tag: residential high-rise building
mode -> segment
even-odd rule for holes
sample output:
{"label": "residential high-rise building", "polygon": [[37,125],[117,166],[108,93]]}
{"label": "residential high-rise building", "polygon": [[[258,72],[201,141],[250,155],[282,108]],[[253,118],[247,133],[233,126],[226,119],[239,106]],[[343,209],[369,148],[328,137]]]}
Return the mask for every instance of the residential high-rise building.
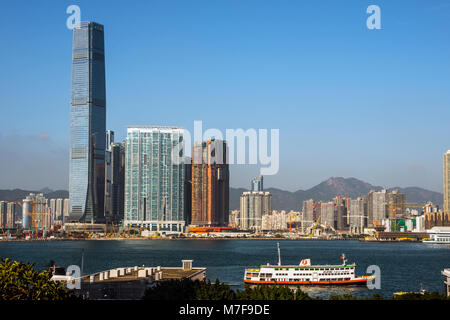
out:
{"label": "residential high-rise building", "polygon": [[350,202],[350,208],[348,214],[349,225],[351,229],[356,230],[360,233],[363,231],[364,227],[367,227],[367,218],[365,213],[364,198],[360,197],[356,198],[358,199],[352,199]]}
{"label": "residential high-rise building", "polygon": [[63,220],[63,199],[59,198],[57,199],[56,199],[55,216],[55,220]]}
{"label": "residential high-rise building", "polygon": [[128,127],[127,134],[125,156],[125,225],[140,226],[152,231],[184,231],[185,224],[184,217],[184,195],[185,163],[183,151],[183,129],[179,127]]}
{"label": "residential high-rise building", "polygon": [[311,199],[303,201],[302,207],[303,213],[302,217],[303,221],[303,227],[307,227],[314,223],[319,216],[318,214],[317,216],[318,207],[320,207],[320,203],[316,203],[313,199]]}
{"label": "residential high-rise building", "polygon": [[347,213],[349,208],[350,200],[351,199],[347,197],[337,196],[333,198],[334,208],[334,228],[337,230],[346,230],[348,229],[347,218]]}
{"label": "residential high-rise building", "polygon": [[406,214],[406,194],[399,193],[398,189],[392,191],[387,193],[386,196],[386,205],[387,217],[391,219],[396,218],[404,217]]}
{"label": "residential high-rise building", "polygon": [[[23,201],[23,219],[22,223],[24,229],[43,230],[48,230],[53,223],[53,219],[51,211],[49,204],[48,199],[45,198],[43,193],[38,194],[30,193]],[[58,202],[56,200],[56,205]]]}
{"label": "residential high-rise building", "polygon": [[257,177],[253,179],[252,178],[251,185],[251,191],[262,191],[264,190],[263,185],[263,176],[261,175]]}
{"label": "residential high-rise building", "polygon": [[321,216],[320,224],[321,224],[335,228],[335,203],[332,201],[328,202],[321,202],[320,207],[320,218]]}
{"label": "residential high-rise building", "polygon": [[104,39],[104,29],[102,25],[92,22],[80,22],[74,26],[73,35],[71,95],[70,120],[70,170],[69,187],[71,211],[69,219],[73,221],[94,222],[100,222],[104,220],[104,199],[105,181],[104,176],[105,172],[106,114]]}
{"label": "residential high-rise building", "polygon": [[0,225],[3,229],[4,228],[6,227],[7,213],[7,201],[0,201]]}
{"label": "residential high-rise building", "polygon": [[192,201],[191,224],[202,226],[228,226],[229,204],[229,170],[227,160],[227,146],[225,141],[212,139],[205,142],[201,142],[193,144],[192,161]]}
{"label": "residential high-rise building", "polygon": [[449,150],[444,154],[443,177],[444,183],[443,188],[444,190],[443,208],[444,213],[446,213],[450,214],[450,150]]}
{"label": "residential high-rise building", "polygon": [[382,220],[386,218],[386,207],[387,191],[384,189],[379,192],[372,190],[365,196],[367,204],[368,227],[372,227],[381,224]]}
{"label": "residential high-rise building", "polygon": [[56,199],[50,199],[49,202],[49,209],[50,213],[52,216],[53,220],[57,220],[56,213]]}
{"label": "residential high-rise building", "polygon": [[69,212],[69,208],[70,200],[66,198],[67,199],[63,199],[60,198],[56,199],[50,199],[48,202],[48,208],[50,215],[52,223],[60,224],[63,222],[64,218],[68,216]]}
{"label": "residential high-rise building", "polygon": [[70,213],[70,200],[69,198],[65,198],[63,204],[63,216],[62,220],[63,222],[67,221],[68,218]]}
{"label": "residential high-rise building", "polygon": [[124,149],[122,144],[114,142],[114,132],[109,130],[108,130],[106,135],[107,137],[107,141],[105,155],[105,218],[107,222],[119,223],[124,217],[124,167],[125,163],[124,158]]}
{"label": "residential high-rise building", "polygon": [[187,225],[191,224],[192,212],[192,159],[189,157],[185,157],[185,173],[184,194],[184,204],[185,210],[184,215],[184,219]]}
{"label": "residential high-rise building", "polygon": [[249,191],[242,194],[240,198],[240,221],[239,225],[241,229],[247,230],[251,229],[252,230],[260,231],[262,226],[262,216],[268,214],[272,214],[272,195],[268,192],[262,192]]}
{"label": "residential high-rise building", "polygon": [[16,228],[16,223],[17,207],[18,207],[16,203],[12,202],[8,202],[7,204],[7,208],[6,225],[9,228]]}

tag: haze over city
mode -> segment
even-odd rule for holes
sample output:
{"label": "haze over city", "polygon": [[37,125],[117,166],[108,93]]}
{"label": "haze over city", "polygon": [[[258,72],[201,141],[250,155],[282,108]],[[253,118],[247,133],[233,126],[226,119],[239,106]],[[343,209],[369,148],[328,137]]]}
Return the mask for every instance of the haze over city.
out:
{"label": "haze over city", "polygon": [[[69,121],[72,31],[66,28],[66,8],[71,4],[78,4],[83,21],[97,21],[105,26],[107,128],[115,131],[117,142],[125,138],[127,125],[181,125],[192,132],[194,120],[202,120],[204,129],[280,129],[280,168],[278,174],[265,177],[265,185],[291,191],[309,188],[332,176],[354,177],[376,185],[391,187],[418,186],[442,193],[442,155],[449,148],[448,107],[450,100],[448,72],[450,65],[448,57],[449,3],[444,1],[426,1],[410,7],[408,1],[376,1],[382,11],[382,30],[366,29],[367,1],[347,1],[345,7],[335,1],[266,3],[258,1],[194,2],[146,2],[129,4],[124,2],[56,1],[45,7],[36,2],[15,1],[4,7],[1,23],[8,49],[0,51],[3,124],[0,130],[0,188],[40,189],[44,187],[68,190],[69,152]],[[248,188],[250,179],[258,174],[257,166],[230,166],[230,186]]]}

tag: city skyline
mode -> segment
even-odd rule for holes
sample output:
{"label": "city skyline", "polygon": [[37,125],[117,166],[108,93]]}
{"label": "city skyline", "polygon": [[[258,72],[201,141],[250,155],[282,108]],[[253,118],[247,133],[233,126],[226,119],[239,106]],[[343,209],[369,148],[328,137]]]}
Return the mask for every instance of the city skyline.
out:
{"label": "city skyline", "polygon": [[[420,4],[415,8],[379,1],[383,16],[383,30],[373,31],[365,30],[365,5],[349,2],[344,8],[332,3],[314,8],[306,4],[284,4],[271,13],[272,6],[266,3],[256,14],[250,15],[252,4],[208,4],[204,2],[189,7],[185,4],[139,4],[140,8],[125,8],[117,4],[79,2],[83,20],[93,20],[107,25],[106,45],[108,52],[106,59],[107,71],[108,129],[115,130],[118,141],[123,141],[127,125],[179,125],[189,129],[194,120],[203,120],[207,128],[280,128],[280,172],[274,176],[265,176],[265,186],[291,191],[310,187],[330,176],[353,177],[387,187],[418,186],[442,193],[442,154],[450,147],[445,140],[448,130],[444,124],[449,96],[444,88],[448,83],[444,70],[448,69],[448,61],[444,60],[447,44],[439,42],[449,24],[435,7],[445,3]],[[18,49],[27,42],[35,49],[41,64],[34,68],[48,68],[42,78],[54,77],[59,82],[43,88],[42,81],[33,82],[37,71],[21,68],[14,78],[5,77],[15,64],[5,66],[6,73],[0,79],[5,96],[6,116],[16,118],[19,111],[32,114],[18,125],[8,122],[0,131],[0,145],[6,152],[18,155],[13,161],[2,155],[2,188],[37,188],[68,189],[68,125],[69,119],[67,94],[70,90],[70,68],[66,68],[71,53],[67,46],[72,38],[65,25],[67,2],[44,11],[36,4],[26,5],[46,21],[42,26],[49,36],[39,40],[45,44],[54,38],[51,64],[44,54],[48,52],[47,45],[37,48],[24,23],[9,20],[20,14],[24,20],[30,15],[20,4],[8,4],[11,13],[3,22],[16,28],[6,36],[25,35],[12,40],[11,52],[3,55],[15,54],[24,61],[30,61]],[[248,188],[248,181],[259,174],[256,167],[232,165],[230,169],[230,186]],[[120,17],[126,21],[135,16],[132,28],[137,33],[124,40],[117,17],[122,9],[131,16]],[[182,17],[181,11],[191,12],[200,9],[196,16],[204,19],[185,30],[186,21],[176,19]],[[227,111],[219,119],[204,112],[210,107]],[[418,125],[424,121],[431,124],[432,130],[419,130]],[[56,94],[47,107],[41,100],[47,102],[50,89]],[[141,49],[138,53],[122,47],[123,41],[132,47]],[[128,61],[127,72],[120,71],[120,61]],[[220,54],[213,50],[220,44],[224,44],[224,53]],[[210,32],[204,27],[213,21],[219,17],[219,24],[212,24]],[[220,35],[220,41],[211,43],[214,32]],[[31,152],[35,155],[32,164],[25,154]],[[360,49],[345,41],[354,38]],[[322,91],[330,93],[329,99],[317,94]],[[222,60],[230,72],[216,64]],[[18,94],[24,88],[29,89],[29,95]],[[333,16],[343,17],[337,21],[327,19]],[[151,19],[143,19],[143,13],[138,11],[144,11]],[[412,19],[423,12],[422,20]],[[161,13],[167,20],[154,18]],[[235,112],[240,112],[244,116],[236,119]],[[146,41],[138,46],[139,36]],[[33,114],[31,108],[40,110],[39,114]],[[209,9],[214,13],[210,18],[207,14]],[[414,36],[408,33],[413,25]],[[138,120],[133,114],[143,114]],[[330,45],[336,50],[329,54]],[[314,45],[315,50],[303,48]],[[143,64],[139,72],[136,64]],[[436,36],[428,38],[431,31]],[[304,61],[311,61],[310,68]],[[27,102],[33,96],[33,104]],[[223,9],[226,14],[217,13]]]}

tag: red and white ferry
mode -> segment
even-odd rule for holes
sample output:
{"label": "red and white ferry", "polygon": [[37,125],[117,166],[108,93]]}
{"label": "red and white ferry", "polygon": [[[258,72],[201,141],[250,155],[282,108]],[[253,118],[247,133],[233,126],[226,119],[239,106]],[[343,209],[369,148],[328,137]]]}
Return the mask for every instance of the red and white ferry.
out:
{"label": "red and white ferry", "polygon": [[356,264],[348,264],[344,254],[340,257],[343,261],[342,265],[311,265],[311,259],[304,259],[297,265],[281,265],[280,249],[278,243],[278,265],[272,265],[268,264],[257,268],[245,269],[244,283],[258,285],[264,284],[277,285],[366,285],[368,281],[372,281],[376,275],[360,276],[356,276],[355,273]]}

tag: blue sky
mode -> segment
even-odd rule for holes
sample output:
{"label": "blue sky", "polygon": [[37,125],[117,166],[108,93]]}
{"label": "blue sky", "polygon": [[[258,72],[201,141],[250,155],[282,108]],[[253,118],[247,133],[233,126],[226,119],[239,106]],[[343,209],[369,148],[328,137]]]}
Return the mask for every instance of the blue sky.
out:
{"label": "blue sky", "polygon": [[[450,76],[450,1],[302,1],[200,0],[166,1],[24,1],[2,1],[0,13],[0,30],[3,43],[0,53],[0,83],[2,124],[0,128],[0,188],[68,188],[69,118],[72,31],[66,28],[66,8],[73,3],[80,7],[82,21],[95,21],[105,26],[107,98],[107,127],[116,132],[116,137],[123,139],[128,125],[178,125],[193,131],[193,120],[203,120],[203,129],[250,128],[280,129],[280,169],[277,175],[265,177],[265,185],[288,190],[306,189],[332,176],[355,177],[376,185],[391,187],[419,186],[437,191],[442,191],[442,155],[450,146]],[[248,187],[250,179],[259,173],[257,166],[232,166],[231,186]],[[368,30],[366,8],[372,3],[381,7],[381,30]]]}

